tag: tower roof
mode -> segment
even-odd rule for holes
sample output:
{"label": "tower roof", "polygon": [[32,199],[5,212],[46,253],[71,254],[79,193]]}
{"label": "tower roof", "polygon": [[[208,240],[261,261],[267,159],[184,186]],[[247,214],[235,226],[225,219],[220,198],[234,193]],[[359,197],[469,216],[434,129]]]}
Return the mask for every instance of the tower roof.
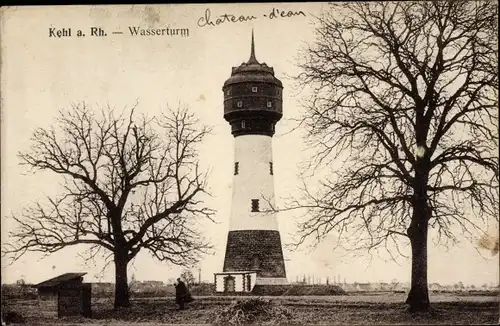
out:
{"label": "tower roof", "polygon": [[255,47],[254,36],[254,32],[252,28],[251,46],[251,50],[250,57],[247,63],[248,64],[259,64],[259,63],[256,58],[255,53]]}
{"label": "tower roof", "polygon": [[282,83],[278,79],[274,77],[274,69],[270,67],[265,63],[259,63],[256,58],[255,49],[255,41],[253,29],[252,30],[251,39],[250,56],[248,62],[243,62],[240,66],[232,68],[231,76],[224,84],[224,86],[231,84],[243,82],[267,82],[276,84],[282,88]]}

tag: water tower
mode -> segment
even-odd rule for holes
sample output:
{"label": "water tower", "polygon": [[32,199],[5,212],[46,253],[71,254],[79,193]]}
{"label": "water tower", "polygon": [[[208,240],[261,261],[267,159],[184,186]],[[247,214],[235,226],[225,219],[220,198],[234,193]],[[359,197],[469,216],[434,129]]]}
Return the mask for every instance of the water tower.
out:
{"label": "water tower", "polygon": [[228,233],[223,272],[214,274],[217,292],[249,292],[255,284],[269,285],[287,284],[285,267],[280,235],[277,224],[276,213],[271,210],[274,205],[274,169],[272,150],[272,140],[277,122],[282,118],[282,95],[283,87],[281,81],[275,77],[273,68],[256,60],[254,37],[252,32],[250,57],[247,62],[232,68],[231,78],[226,80],[222,89],[224,93],[224,119],[231,125],[231,133],[234,138],[234,159],[232,197],[229,232]]}

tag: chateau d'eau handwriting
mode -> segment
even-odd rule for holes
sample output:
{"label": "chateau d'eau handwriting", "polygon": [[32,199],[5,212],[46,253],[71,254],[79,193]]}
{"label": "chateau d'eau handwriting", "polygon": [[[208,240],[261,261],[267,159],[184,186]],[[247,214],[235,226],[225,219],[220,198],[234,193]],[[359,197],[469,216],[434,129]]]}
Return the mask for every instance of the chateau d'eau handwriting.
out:
{"label": "chateau d'eau handwriting", "polygon": [[[198,27],[213,26],[217,26],[226,23],[234,23],[251,21],[259,18],[252,15],[242,15],[225,13],[220,15],[212,15],[210,9],[206,9],[204,15],[197,20]],[[76,29],[74,30],[70,27],[65,27],[59,28],[53,27],[49,27],[48,32],[48,36],[52,38],[64,38],[76,36],[82,38],[88,35],[92,37],[104,37],[108,36],[108,32],[101,27],[90,27],[86,30],[82,29]],[[140,26],[128,26],[128,31],[131,36],[161,36],[165,35],[170,36],[189,36],[189,28],[143,28]],[[270,12],[262,14],[263,17],[270,20],[288,18],[300,16],[307,17],[303,11],[280,10],[282,9],[273,8]],[[125,34],[121,31],[114,31],[110,34]]]}
{"label": "chateau d'eau handwriting", "polygon": [[[254,20],[259,18],[252,15],[246,15],[230,14],[226,13],[219,15],[212,15],[210,9],[206,9],[204,15],[198,19],[197,23],[199,27],[213,26],[217,26],[226,23],[233,23],[244,22]],[[306,17],[306,14],[302,11],[298,11],[282,10],[274,8],[268,13],[261,14],[263,18],[270,19],[289,18],[297,16],[301,16]]]}

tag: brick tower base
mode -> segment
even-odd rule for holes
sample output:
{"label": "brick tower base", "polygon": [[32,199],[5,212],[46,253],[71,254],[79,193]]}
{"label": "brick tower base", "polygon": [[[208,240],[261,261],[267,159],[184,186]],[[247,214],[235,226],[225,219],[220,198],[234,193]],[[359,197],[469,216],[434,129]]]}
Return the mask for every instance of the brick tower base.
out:
{"label": "brick tower base", "polygon": [[228,236],[223,270],[224,272],[253,271],[257,271],[257,280],[256,284],[286,284],[286,276],[284,260],[279,231],[273,230],[238,230],[236,231],[229,231]]}

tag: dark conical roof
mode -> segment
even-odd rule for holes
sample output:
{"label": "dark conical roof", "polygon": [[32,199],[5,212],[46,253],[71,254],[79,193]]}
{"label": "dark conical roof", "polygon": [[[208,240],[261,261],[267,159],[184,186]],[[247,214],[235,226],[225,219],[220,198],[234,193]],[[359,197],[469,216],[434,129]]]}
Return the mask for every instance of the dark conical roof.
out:
{"label": "dark conical roof", "polygon": [[224,84],[224,86],[231,84],[243,82],[266,82],[273,83],[281,87],[282,87],[282,83],[274,76],[274,69],[270,67],[265,63],[259,63],[257,59],[256,60],[255,47],[254,33],[252,29],[250,56],[248,61],[243,63],[237,67],[233,67],[232,70],[231,76]]}
{"label": "dark conical roof", "polygon": [[249,60],[248,60],[247,64],[259,64],[255,56],[255,47],[254,36],[254,32],[252,28],[251,48],[251,51]]}

